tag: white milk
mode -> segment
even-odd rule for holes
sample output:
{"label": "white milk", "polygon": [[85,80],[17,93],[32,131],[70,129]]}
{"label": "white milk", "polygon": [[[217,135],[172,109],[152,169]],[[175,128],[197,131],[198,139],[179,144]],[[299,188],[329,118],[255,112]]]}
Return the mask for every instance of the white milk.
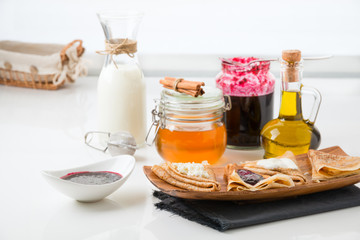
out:
{"label": "white milk", "polygon": [[114,133],[120,131],[128,131],[133,135],[136,141],[137,145],[142,145],[144,142],[146,130],[145,99],[145,84],[142,72],[138,66],[134,64],[118,64],[118,70],[113,63],[103,68],[98,80],[98,127],[99,131],[104,131]]}

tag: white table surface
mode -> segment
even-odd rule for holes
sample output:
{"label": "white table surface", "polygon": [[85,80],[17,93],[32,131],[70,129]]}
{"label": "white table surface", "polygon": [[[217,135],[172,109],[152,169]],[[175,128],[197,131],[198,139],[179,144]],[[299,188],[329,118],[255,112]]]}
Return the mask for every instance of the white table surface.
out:
{"label": "white table surface", "polygon": [[[0,86],[0,180],[1,184],[0,213],[0,240],[21,239],[86,239],[90,240],[105,239],[175,239],[217,239],[286,239],[307,240],[360,239],[360,207],[352,208],[232,230],[223,233],[187,220],[168,212],[155,209],[153,204],[157,201],[152,195],[153,188],[144,175],[142,169],[143,165],[152,165],[161,161],[154,148],[146,147],[137,151],[135,169],[126,183],[116,192],[100,202],[89,204],[80,203],[65,196],[53,189],[40,175],[40,170],[68,168],[95,162],[110,156],[89,148],[82,142],[85,132],[96,129],[96,77],[87,77],[78,80],[75,84],[67,84],[66,88],[56,91],[46,91]],[[360,112],[360,79],[305,79],[304,83],[318,88],[324,97],[317,123],[322,135],[321,148],[339,145],[350,155],[360,156],[360,130],[359,126]],[[250,159],[260,158],[263,152],[235,151],[227,150],[220,162],[233,161],[243,158]],[[158,78],[147,78],[148,123],[150,119],[150,110],[153,106],[152,99],[159,96],[160,87],[157,83]],[[212,79],[203,79],[210,85],[214,83]],[[275,107],[275,113],[279,106],[277,97]]]}

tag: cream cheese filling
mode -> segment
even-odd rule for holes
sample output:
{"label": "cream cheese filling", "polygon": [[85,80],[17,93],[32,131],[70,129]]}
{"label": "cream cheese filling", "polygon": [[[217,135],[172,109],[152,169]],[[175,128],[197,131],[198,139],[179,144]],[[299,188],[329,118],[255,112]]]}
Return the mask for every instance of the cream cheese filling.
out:
{"label": "cream cheese filling", "polygon": [[209,164],[203,162],[204,163],[172,163],[172,164],[180,173],[188,176],[197,177],[207,178],[208,179],[210,177],[208,172],[206,171],[205,166]]}
{"label": "cream cheese filling", "polygon": [[297,165],[290,159],[288,158],[279,158],[281,159],[275,158],[269,158],[271,159],[266,159],[257,161],[257,165],[267,169],[287,168],[290,169],[298,169]]}

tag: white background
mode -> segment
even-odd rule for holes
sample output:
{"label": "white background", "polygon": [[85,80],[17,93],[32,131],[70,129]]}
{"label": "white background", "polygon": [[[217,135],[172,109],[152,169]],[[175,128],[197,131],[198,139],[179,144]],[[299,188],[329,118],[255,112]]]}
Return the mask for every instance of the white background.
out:
{"label": "white background", "polygon": [[35,42],[67,43],[74,39],[83,39],[87,50],[85,57],[92,59],[91,73],[96,74],[101,67],[102,57],[95,55],[94,51],[103,49],[104,36],[96,15],[99,10],[109,9],[118,10],[139,10],[145,12],[139,35],[139,56],[145,72],[154,75],[163,75],[171,71],[187,75],[185,71],[191,71],[191,75],[213,76],[219,69],[218,56],[239,56],[252,55],[260,57],[279,56],[281,50],[292,48],[300,49],[305,56],[333,54],[336,58],[324,63],[311,63],[307,72],[321,72],[320,77],[336,75],[360,76],[360,1],[353,0],[317,1],[261,0],[224,0],[220,1],[210,0],[61,0],[0,0],[0,40],[17,40]]}

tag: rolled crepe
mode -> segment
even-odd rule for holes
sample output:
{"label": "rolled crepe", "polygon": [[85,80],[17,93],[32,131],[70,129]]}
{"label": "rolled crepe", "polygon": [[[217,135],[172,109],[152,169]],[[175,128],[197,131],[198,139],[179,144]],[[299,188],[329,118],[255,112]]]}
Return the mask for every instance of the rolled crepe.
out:
{"label": "rolled crepe", "polygon": [[216,181],[214,173],[212,169],[205,165],[205,169],[210,177],[208,178],[190,176],[183,174],[178,171],[175,166],[170,163],[165,163],[161,165],[154,165],[151,170],[161,179],[166,182],[177,187],[193,191],[208,192],[216,191],[220,190],[220,184]]}
{"label": "rolled crepe", "polygon": [[254,185],[249,184],[243,181],[236,171],[236,170],[240,169],[238,165],[234,164],[228,164],[225,169],[225,176],[227,179],[228,184],[227,185],[227,191],[243,191],[241,190],[255,191],[276,188],[291,187],[296,186],[290,176],[282,174],[276,174],[272,176],[259,174],[265,178]]}
{"label": "rolled crepe", "polygon": [[326,153],[320,151],[314,150],[309,150],[308,154],[312,167],[312,180],[317,181],[321,181],[330,179],[335,178],[348,176],[360,173],[360,157],[343,156]]}
{"label": "rolled crepe", "polygon": [[[307,181],[305,177],[298,167],[297,162],[295,156],[292,152],[288,151],[286,153],[281,156],[275,158],[280,159],[285,158],[289,159],[294,163],[297,168],[297,169],[281,167],[273,168],[269,169],[259,165],[258,164],[259,161],[248,161],[242,164],[241,165],[240,167],[261,175],[267,175],[272,176],[278,174],[283,174],[291,177],[295,184],[303,184]],[[266,161],[266,159],[265,159],[261,161]]]}

